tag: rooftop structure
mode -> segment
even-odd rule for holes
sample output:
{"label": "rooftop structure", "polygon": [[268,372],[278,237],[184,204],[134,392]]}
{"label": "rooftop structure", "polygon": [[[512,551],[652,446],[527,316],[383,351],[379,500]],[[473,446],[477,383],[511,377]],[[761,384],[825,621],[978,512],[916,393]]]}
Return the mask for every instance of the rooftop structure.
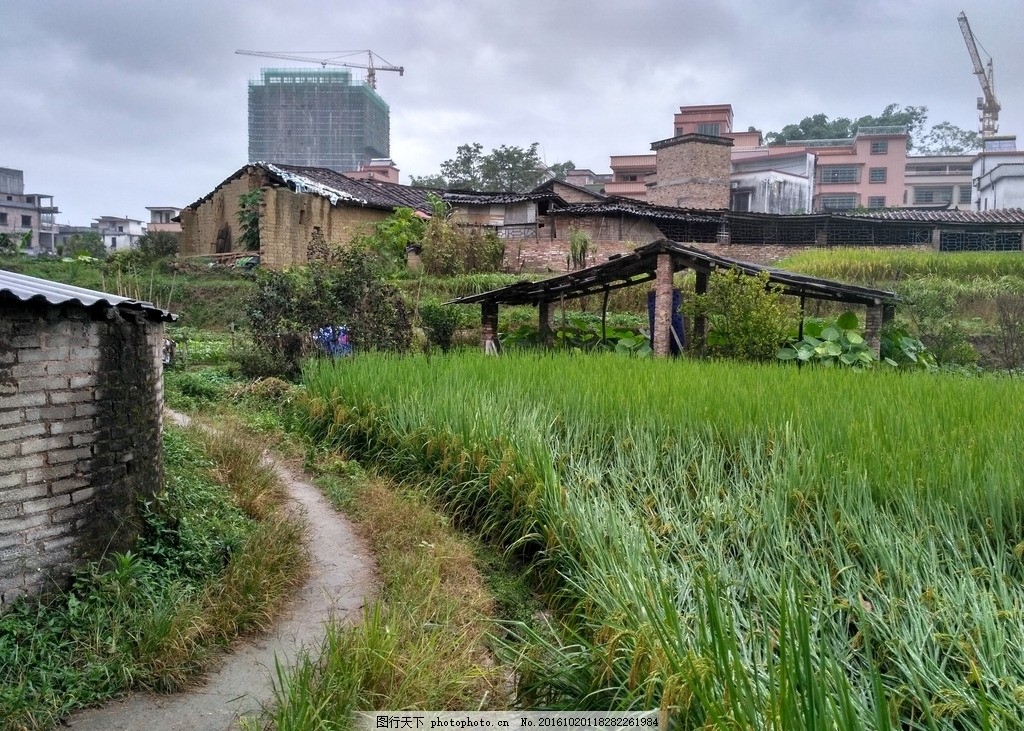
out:
{"label": "rooftop structure", "polygon": [[343,70],[263,69],[260,78],[250,81],[248,95],[248,158],[250,162],[264,161],[297,166],[327,168],[339,172],[357,170],[374,159],[388,158],[390,154],[390,119],[388,105],[367,83],[352,80],[351,72]]}

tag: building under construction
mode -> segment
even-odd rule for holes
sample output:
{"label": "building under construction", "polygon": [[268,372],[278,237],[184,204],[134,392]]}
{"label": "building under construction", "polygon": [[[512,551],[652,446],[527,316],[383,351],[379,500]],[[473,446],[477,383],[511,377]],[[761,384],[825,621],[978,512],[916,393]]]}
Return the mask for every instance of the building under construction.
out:
{"label": "building under construction", "polygon": [[350,72],[345,70],[262,69],[260,79],[250,80],[248,92],[248,158],[250,162],[260,161],[331,169],[339,172],[355,170],[372,159],[390,157],[390,121],[388,104],[367,83],[352,80]]}

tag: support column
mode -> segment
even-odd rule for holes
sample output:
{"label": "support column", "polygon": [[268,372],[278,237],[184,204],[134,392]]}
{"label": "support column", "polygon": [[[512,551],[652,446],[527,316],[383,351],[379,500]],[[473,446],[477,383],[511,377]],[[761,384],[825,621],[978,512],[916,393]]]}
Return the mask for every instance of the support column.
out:
{"label": "support column", "polygon": [[481,304],[481,313],[482,317],[481,328],[481,346],[485,353],[497,355],[500,351],[500,345],[498,339],[498,304],[495,302],[485,302]]}
{"label": "support column", "polygon": [[538,303],[538,333],[541,344],[545,347],[550,347],[553,340],[552,317],[552,303],[547,301]]}
{"label": "support column", "polygon": [[867,307],[865,330],[865,339],[876,356],[880,357],[881,339],[881,330],[884,320],[884,310],[888,308],[880,304],[874,304]]}
{"label": "support column", "polygon": [[[695,317],[692,326],[692,332],[689,341],[689,349],[693,352],[701,355],[705,352],[707,321],[705,315],[701,314]],[[707,293],[709,280],[709,273],[701,270],[695,270],[695,293],[698,295],[703,295]]]}
{"label": "support column", "polygon": [[656,357],[667,357],[670,353],[670,338],[673,273],[671,254],[664,253],[658,255],[657,261],[655,295],[654,330],[652,334],[653,344],[653,352]]}

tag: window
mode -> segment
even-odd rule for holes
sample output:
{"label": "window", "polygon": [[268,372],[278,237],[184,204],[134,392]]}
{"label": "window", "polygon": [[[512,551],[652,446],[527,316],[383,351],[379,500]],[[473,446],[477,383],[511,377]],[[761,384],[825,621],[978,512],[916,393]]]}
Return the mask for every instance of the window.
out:
{"label": "window", "polygon": [[117,237],[111,237],[111,244],[110,248],[112,249],[116,249],[117,245]]}
{"label": "window", "polygon": [[35,203],[35,197],[33,196],[26,196],[26,200],[25,198],[27,204],[34,205]]}
{"label": "window", "polygon": [[869,173],[869,183],[885,183],[887,179],[887,168],[870,168]]}
{"label": "window", "polygon": [[839,210],[855,208],[857,203],[855,194],[837,194],[835,195],[825,195],[821,197],[820,204],[823,209]]}
{"label": "window", "polygon": [[21,223],[22,227],[28,228],[32,228],[32,220],[31,216],[25,215],[21,215]]}
{"label": "window", "polygon": [[914,205],[927,204],[950,203],[952,200],[953,190],[953,186],[933,186],[927,187],[919,186],[914,189]]}
{"label": "window", "polygon": [[887,154],[888,150],[888,140],[876,140],[871,142],[871,146],[870,151],[872,155]]}
{"label": "window", "polygon": [[0,212],[0,225],[7,225],[8,221],[8,214],[5,212]]}
{"label": "window", "polygon": [[868,198],[868,208],[884,208],[886,205],[886,198],[883,196],[872,196]]}
{"label": "window", "polygon": [[843,183],[854,183],[858,182],[858,170],[856,166],[846,166],[833,165],[829,166],[822,166],[821,182],[826,184]]}
{"label": "window", "polygon": [[741,190],[737,191],[733,191],[731,195],[731,210],[739,212],[747,212],[751,210],[751,204],[752,192],[749,190]]}
{"label": "window", "polygon": [[961,185],[959,188],[959,200],[958,198],[960,204],[967,204],[971,203],[972,197],[972,188],[968,185]]}
{"label": "window", "polygon": [[697,127],[697,134],[713,136],[720,136],[721,127],[720,123],[699,123]]}
{"label": "window", "polygon": [[117,228],[118,232],[123,232],[124,230],[123,226],[118,226]]}

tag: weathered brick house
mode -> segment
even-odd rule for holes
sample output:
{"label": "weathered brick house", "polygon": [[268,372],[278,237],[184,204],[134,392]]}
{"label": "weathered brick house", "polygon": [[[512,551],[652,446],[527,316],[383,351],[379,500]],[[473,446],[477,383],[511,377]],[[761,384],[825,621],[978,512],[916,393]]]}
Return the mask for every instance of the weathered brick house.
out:
{"label": "weathered brick house", "polygon": [[125,550],[133,543],[139,527],[138,498],[158,491],[162,483],[161,434],[163,325],[175,316],[150,304],[0,270],[0,610],[20,595],[59,587],[74,569],[111,551]]}

